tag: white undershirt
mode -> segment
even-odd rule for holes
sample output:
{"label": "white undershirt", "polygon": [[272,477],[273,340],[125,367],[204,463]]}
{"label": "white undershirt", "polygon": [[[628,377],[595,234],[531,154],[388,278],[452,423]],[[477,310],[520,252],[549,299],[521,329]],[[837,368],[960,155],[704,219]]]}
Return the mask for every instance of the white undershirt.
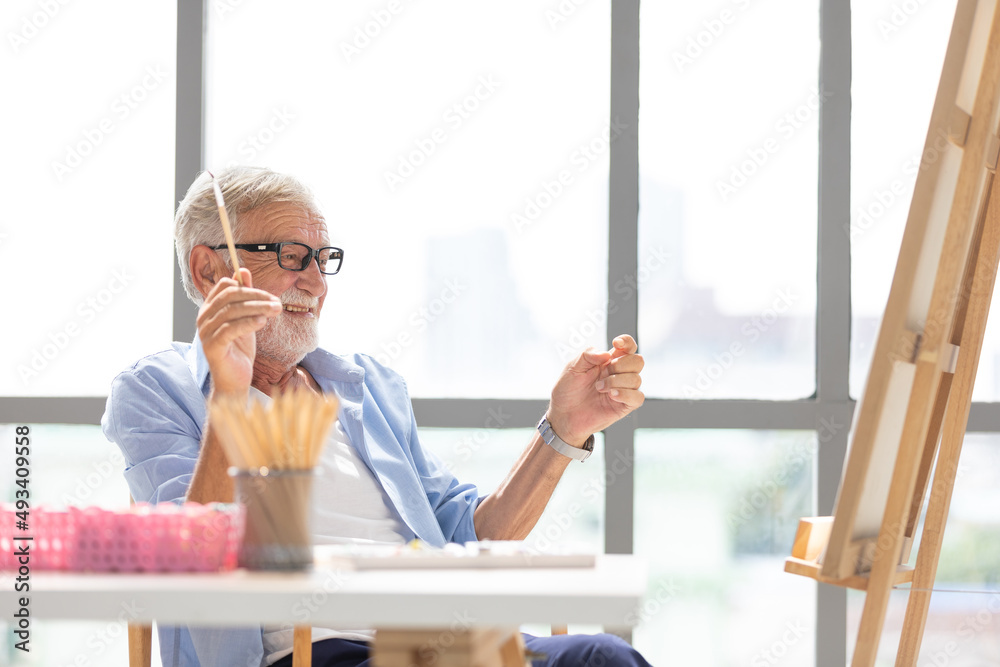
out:
{"label": "white undershirt", "polygon": [[[403,544],[408,531],[379,482],[352,446],[338,421],[334,425],[321,455],[312,491],[312,528],[314,544]],[[294,630],[281,625],[264,625],[263,630],[263,645],[267,666],[292,652]],[[374,629],[337,629],[315,626],[312,629],[312,642],[333,637],[363,641],[372,641]],[[267,404],[272,399],[251,386],[251,397]]]}

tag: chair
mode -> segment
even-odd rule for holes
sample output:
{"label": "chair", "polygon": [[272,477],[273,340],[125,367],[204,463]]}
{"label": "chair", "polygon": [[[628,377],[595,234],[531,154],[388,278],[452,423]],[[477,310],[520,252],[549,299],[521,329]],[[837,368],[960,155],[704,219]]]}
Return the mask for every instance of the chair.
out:
{"label": "chair", "polygon": [[[151,663],[152,635],[152,625],[128,623],[129,667],[150,667]],[[304,626],[296,626],[294,631],[293,656],[293,667],[311,667],[312,646],[311,641],[311,628]]]}
{"label": "chair", "polygon": [[129,667],[150,667],[151,663],[152,635],[152,625],[144,625],[128,623]]}
{"label": "chair", "polygon": [[[129,623],[127,628],[129,659],[129,667],[150,667],[151,663],[152,637],[152,624],[137,624]],[[135,501],[130,494],[129,499],[130,506],[134,505]]]}

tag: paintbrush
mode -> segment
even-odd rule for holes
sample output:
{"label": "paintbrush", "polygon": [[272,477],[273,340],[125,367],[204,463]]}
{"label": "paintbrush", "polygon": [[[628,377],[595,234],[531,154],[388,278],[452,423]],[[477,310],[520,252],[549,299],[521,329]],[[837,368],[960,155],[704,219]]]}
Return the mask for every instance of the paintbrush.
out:
{"label": "paintbrush", "polygon": [[229,220],[221,190],[216,179],[211,171],[206,171],[212,179],[213,188],[216,201],[230,256],[234,268],[235,278],[241,287],[243,285],[242,278],[234,241]]}

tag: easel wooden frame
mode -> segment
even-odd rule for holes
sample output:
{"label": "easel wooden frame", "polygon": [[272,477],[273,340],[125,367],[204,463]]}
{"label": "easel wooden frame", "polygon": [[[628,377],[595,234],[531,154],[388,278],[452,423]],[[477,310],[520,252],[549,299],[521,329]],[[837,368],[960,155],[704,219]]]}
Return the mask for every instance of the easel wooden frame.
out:
{"label": "easel wooden frame", "polygon": [[[890,595],[895,584],[913,582],[895,665],[915,666],[927,614],[970,405],[1000,255],[1000,191],[994,179],[1000,147],[1000,13],[997,0],[959,1],[896,269],[863,398],[856,411],[834,518],[803,520],[786,571],[809,576],[821,582],[867,591],[852,665],[859,667],[874,665]],[[938,458],[916,567],[906,566],[934,462]]]}

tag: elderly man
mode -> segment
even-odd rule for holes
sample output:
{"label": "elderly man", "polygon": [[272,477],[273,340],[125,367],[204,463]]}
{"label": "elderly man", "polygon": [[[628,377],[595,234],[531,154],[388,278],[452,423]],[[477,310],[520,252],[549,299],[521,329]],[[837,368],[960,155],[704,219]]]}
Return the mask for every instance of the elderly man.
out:
{"label": "elderly man", "polygon": [[[566,466],[590,454],[593,435],[641,405],[640,374],[643,362],[630,335],[617,336],[610,351],[585,351],[564,369],[554,388],[545,418],[508,476],[494,493],[482,498],[473,485],[459,483],[441,463],[421,447],[405,383],[397,374],[365,355],[337,356],[318,348],[317,325],[327,293],[327,278],[339,271],[344,252],[332,246],[328,228],[311,194],[296,179],[264,169],[237,167],[218,174],[240,256],[242,287],[233,277],[209,177],[204,173],[193,183],[175,216],[176,248],[187,294],[200,306],[196,338],[140,360],[114,380],[103,422],[105,435],[121,447],[127,462],[126,477],[134,498],[143,501],[231,501],[234,493],[215,426],[206,419],[207,404],[221,395],[265,401],[292,387],[335,393],[341,401],[339,420],[324,449],[321,467],[328,469],[314,489],[316,542],[405,543],[415,537],[436,546],[479,539],[524,539],[537,522]],[[266,627],[245,629],[159,628],[163,665],[291,665],[292,632],[288,627]],[[528,648],[549,655],[548,665],[648,665],[632,648],[614,636],[527,638]],[[366,666],[372,631],[364,628],[313,628],[314,665]]]}

